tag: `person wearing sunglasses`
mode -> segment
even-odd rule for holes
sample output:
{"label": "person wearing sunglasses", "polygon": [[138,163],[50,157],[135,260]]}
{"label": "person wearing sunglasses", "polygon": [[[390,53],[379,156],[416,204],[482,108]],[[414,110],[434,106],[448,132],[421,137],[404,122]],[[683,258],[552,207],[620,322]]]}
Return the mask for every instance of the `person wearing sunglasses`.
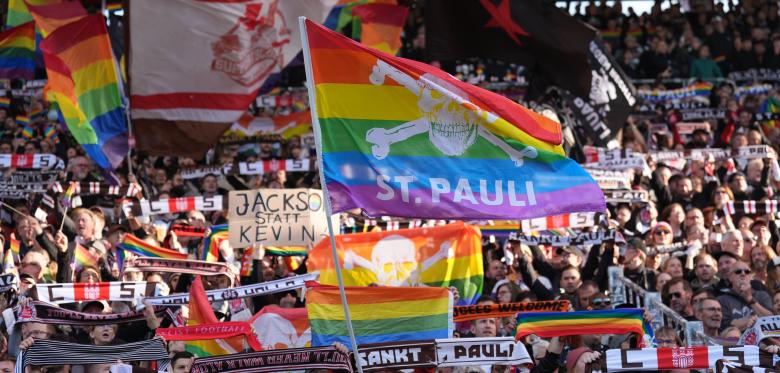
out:
{"label": "person wearing sunglasses", "polygon": [[748,264],[740,260],[733,264],[728,278],[731,285],[728,290],[717,298],[721,305],[723,312],[723,319],[721,324],[721,328],[725,328],[733,325],[743,331],[752,325],[758,317],[768,316],[772,314],[772,303],[769,294],[765,291],[753,289],[751,285],[752,276],[752,272]]}
{"label": "person wearing sunglasses", "polygon": [[682,316],[687,320],[695,320],[694,315],[693,308],[691,301],[693,290],[689,282],[681,278],[674,278],[666,283],[662,290],[662,296],[664,303]]}

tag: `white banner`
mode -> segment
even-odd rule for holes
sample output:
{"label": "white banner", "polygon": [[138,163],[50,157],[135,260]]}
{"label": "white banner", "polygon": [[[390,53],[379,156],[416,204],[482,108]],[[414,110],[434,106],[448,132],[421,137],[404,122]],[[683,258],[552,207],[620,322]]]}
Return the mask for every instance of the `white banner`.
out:
{"label": "white banner", "polygon": [[440,367],[483,365],[517,365],[534,364],[522,343],[515,342],[513,337],[507,337],[503,338],[478,338],[456,339],[435,339],[438,365]]}

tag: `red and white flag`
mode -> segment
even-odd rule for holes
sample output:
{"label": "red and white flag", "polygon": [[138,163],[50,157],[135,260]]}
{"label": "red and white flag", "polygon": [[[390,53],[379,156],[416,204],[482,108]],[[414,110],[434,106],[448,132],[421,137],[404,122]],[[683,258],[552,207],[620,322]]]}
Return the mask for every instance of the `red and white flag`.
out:
{"label": "red and white flag", "polygon": [[301,40],[297,20],[302,15],[316,22],[323,22],[338,0],[299,0],[293,1],[271,0],[165,0],[133,0],[130,5],[130,69],[131,112],[137,148],[153,154],[188,156],[201,156],[215,144],[220,135],[246,112],[261,86],[270,75],[281,71],[301,50]]}

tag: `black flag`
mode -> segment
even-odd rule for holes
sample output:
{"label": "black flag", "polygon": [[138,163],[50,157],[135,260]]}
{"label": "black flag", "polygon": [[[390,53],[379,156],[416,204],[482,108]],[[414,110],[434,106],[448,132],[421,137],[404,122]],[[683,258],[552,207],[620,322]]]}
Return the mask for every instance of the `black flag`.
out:
{"label": "black flag", "polygon": [[605,52],[596,30],[554,6],[554,1],[531,0],[429,0],[426,6],[426,50],[432,60],[450,61],[472,57],[488,58],[523,64],[532,71],[529,91],[534,91],[534,87],[546,87],[552,84],[565,91],[564,97],[584,132],[597,145],[605,145],[621,127],[635,102],[634,88],[611,56]]}

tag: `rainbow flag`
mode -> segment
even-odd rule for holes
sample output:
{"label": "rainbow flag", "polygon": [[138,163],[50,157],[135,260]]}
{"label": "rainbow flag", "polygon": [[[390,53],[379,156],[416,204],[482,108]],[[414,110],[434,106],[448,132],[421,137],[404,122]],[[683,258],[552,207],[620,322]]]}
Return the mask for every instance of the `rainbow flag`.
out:
{"label": "rainbow flag", "polygon": [[604,195],[592,177],[575,162],[563,155],[561,125],[504,97],[457,80],[443,71],[418,62],[400,58],[369,48],[307,20],[303,34],[309,40],[304,53],[311,89],[321,135],[325,179],[334,213],[361,207],[371,216],[383,215],[403,217],[448,219],[525,219],[563,213],[586,211],[605,211]]}
{"label": "rainbow flag", "polygon": [[[413,287],[347,287],[345,290],[354,332],[358,344],[451,338],[452,333],[452,299],[450,291],[443,288]],[[306,304],[312,337],[312,346],[330,346],[335,341],[351,346],[338,287],[307,283]]]}
{"label": "rainbow flag", "polygon": [[[218,323],[219,321],[216,317],[207,296],[200,276],[197,275],[190,288],[190,299],[188,304],[189,312],[189,318],[187,322],[187,326]],[[238,336],[226,339],[222,339],[187,341],[185,343],[185,350],[199,357],[233,354],[243,351],[243,337]]]}
{"label": "rainbow flag", "polygon": [[17,124],[21,125],[22,126],[27,125],[30,123],[30,119],[28,116],[24,115],[20,115],[15,118]]}
{"label": "rainbow flag", "polygon": [[43,37],[47,37],[51,33],[60,27],[64,26],[88,15],[86,11],[80,2],[61,2],[57,1],[41,4],[32,4],[28,1],[27,8],[35,22]]}
{"label": "rainbow flag", "polygon": [[10,249],[5,251],[3,261],[3,273],[13,273],[18,277],[19,273],[14,260],[14,252]]}
{"label": "rainbow flag", "polygon": [[620,39],[622,33],[621,30],[601,30],[600,32],[601,36],[604,41],[613,42],[618,42]]}
{"label": "rainbow flag", "polygon": [[74,255],[74,260],[75,268],[77,271],[85,267],[97,267],[99,256],[92,253],[86,248],[79,244],[76,244]]}
{"label": "rainbow flag", "polygon": [[[762,104],[760,108],[760,112],[765,113],[775,113],[780,112],[780,99],[778,99],[773,96],[769,96]],[[769,120],[761,122],[764,132],[767,133],[773,128],[778,125],[776,120]]]}
{"label": "rainbow flag", "polygon": [[6,97],[0,97],[0,108],[6,108],[10,107],[11,99]]}
{"label": "rainbow flag", "polygon": [[28,22],[7,30],[0,33],[0,78],[5,79],[21,78],[22,79],[33,79],[35,67],[35,28],[33,22]]}
{"label": "rainbow flag", "polygon": [[241,265],[240,271],[240,276],[243,277],[251,276],[253,269],[253,264],[252,253],[254,249],[252,246],[245,248],[240,261]]}
{"label": "rainbow flag", "polygon": [[202,255],[201,260],[212,262],[217,262],[219,258],[219,247],[222,242],[228,238],[228,224],[222,224],[220,225],[215,225],[211,227],[211,233],[204,239],[202,249]]}
{"label": "rainbow flag", "polygon": [[391,4],[374,3],[355,6],[352,11],[353,16],[360,21],[353,23],[353,39],[360,40],[364,44],[372,48],[394,55],[399,51],[402,46],[401,35],[408,13],[408,7]]}
{"label": "rainbow flag", "polygon": [[52,140],[55,144],[59,143],[59,140],[57,130],[54,125],[50,125],[44,128],[44,138]]}
{"label": "rainbow flag", "polygon": [[[482,293],[484,275],[482,249],[482,236],[478,228],[461,222],[457,222],[448,225],[428,228],[418,228],[379,232],[361,233],[336,236],[336,245],[345,286],[365,286],[376,284],[382,286],[417,286],[442,287],[455,286],[458,290],[461,298],[458,304],[473,304]],[[329,239],[319,241],[312,250],[307,261],[307,267],[310,272],[319,271],[319,282],[329,285],[338,285]]]}
{"label": "rainbow flag", "polygon": [[18,257],[20,256],[20,242],[14,238],[10,238],[9,243],[9,245],[10,251]]}
{"label": "rainbow flag", "polygon": [[22,136],[28,139],[32,139],[35,135],[35,131],[34,130],[29,124],[25,124],[22,130]]}
{"label": "rainbow flag", "polygon": [[78,184],[74,182],[71,182],[66,190],[63,195],[62,200],[62,205],[66,208],[71,208],[72,206],[73,195],[75,194],[75,191]]}
{"label": "rainbow flag", "polygon": [[273,255],[286,257],[297,256],[305,256],[309,253],[306,247],[296,246],[268,246],[264,248],[267,255]]}
{"label": "rainbow flag", "polygon": [[568,312],[550,312],[518,313],[516,338],[519,339],[527,335],[532,334],[545,338],[560,336],[598,334],[623,334],[631,332],[639,334],[640,338],[645,334],[652,338],[653,334],[652,328],[643,318],[644,309],[618,309],[614,310],[603,310]]}
{"label": "rainbow flag", "polygon": [[58,104],[68,128],[78,142],[99,167],[112,170],[122,162],[128,151],[127,128],[123,96],[116,63],[110,45],[104,17],[99,14],[84,17],[60,27],[47,36],[41,46],[47,71],[48,83],[45,89],[47,99]]}
{"label": "rainbow flag", "polygon": [[149,257],[173,259],[187,259],[188,255],[177,251],[152,245],[129,233],[124,235],[124,240],[117,246],[121,248],[120,253],[124,250],[132,253],[138,256],[145,257]]}

